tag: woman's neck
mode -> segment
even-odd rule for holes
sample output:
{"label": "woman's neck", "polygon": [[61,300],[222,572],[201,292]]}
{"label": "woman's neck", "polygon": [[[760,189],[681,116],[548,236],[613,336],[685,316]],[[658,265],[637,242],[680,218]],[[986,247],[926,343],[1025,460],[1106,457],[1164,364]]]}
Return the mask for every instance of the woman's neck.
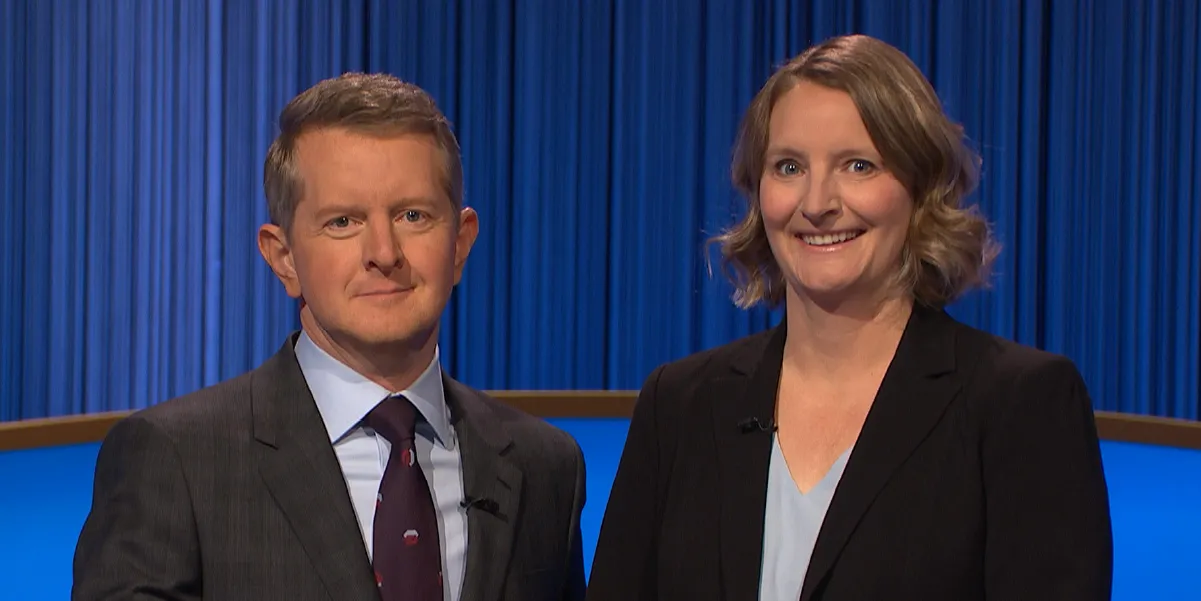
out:
{"label": "woman's neck", "polygon": [[892,359],[913,309],[913,299],[907,295],[897,295],[869,302],[818,302],[813,299],[801,297],[790,290],[786,297],[787,339],[784,356],[786,363],[790,363],[802,375],[823,380],[836,380],[842,378],[853,378],[856,374],[888,364]]}

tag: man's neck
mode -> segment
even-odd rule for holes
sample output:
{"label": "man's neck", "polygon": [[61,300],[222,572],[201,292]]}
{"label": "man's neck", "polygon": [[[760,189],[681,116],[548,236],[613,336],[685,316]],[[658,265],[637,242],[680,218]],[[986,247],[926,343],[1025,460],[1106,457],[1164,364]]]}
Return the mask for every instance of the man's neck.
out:
{"label": "man's neck", "polygon": [[320,327],[307,309],[301,310],[301,322],[303,330],[317,347],[352,370],[389,391],[396,392],[409,388],[426,370],[434,359],[438,336],[437,327],[419,340],[369,345],[333,334]]}

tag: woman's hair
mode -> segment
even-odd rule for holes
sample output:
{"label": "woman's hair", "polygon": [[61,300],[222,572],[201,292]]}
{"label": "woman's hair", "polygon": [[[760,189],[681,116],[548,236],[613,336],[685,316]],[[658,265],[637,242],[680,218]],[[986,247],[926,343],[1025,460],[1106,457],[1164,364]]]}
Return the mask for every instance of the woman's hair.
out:
{"label": "woman's hair", "polygon": [[906,187],[915,205],[895,282],[925,306],[942,307],[973,287],[987,285],[988,270],[999,249],[990,234],[988,223],[972,208],[961,208],[962,200],[975,189],[979,157],[964,144],[962,128],[948,119],[932,86],[905,54],[880,40],[860,35],[836,37],[805,51],[775,72],[751,102],[740,126],[732,164],[733,185],[749,200],[749,211],[743,220],[712,240],[720,245],[724,270],[736,286],[735,303],[744,308],[764,303],[777,307],[783,299],[786,283],[768,244],[759,199],[759,186],[763,172],[772,110],[781,96],[803,81],[846,92],[851,97],[887,169]]}

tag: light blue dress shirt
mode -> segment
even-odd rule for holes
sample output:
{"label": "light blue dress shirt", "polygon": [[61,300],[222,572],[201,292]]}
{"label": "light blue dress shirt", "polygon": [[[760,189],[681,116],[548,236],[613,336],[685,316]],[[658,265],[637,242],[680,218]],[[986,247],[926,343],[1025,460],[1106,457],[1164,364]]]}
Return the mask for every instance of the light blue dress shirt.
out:
{"label": "light blue dress shirt", "polygon": [[802,493],[793,480],[777,438],[773,435],[764,520],[764,536],[759,601],[795,601],[799,598],[816,540],[833,495],[851,453],[850,448],[837,459],[823,478],[807,493]]}
{"label": "light blue dress shirt", "polygon": [[461,458],[445,400],[438,351],[430,365],[408,390],[389,391],[351,369],[319,348],[306,334],[302,333],[295,347],[296,357],[320,413],[346,481],[368,555],[372,556],[375,500],[390,453],[391,443],[360,423],[378,403],[391,396],[402,394],[412,402],[422,418],[417,421],[415,443],[418,461],[430,486],[438,518],[439,538],[442,553],[445,601],[459,601],[464,577],[467,543],[467,515],[461,504],[464,498]]}

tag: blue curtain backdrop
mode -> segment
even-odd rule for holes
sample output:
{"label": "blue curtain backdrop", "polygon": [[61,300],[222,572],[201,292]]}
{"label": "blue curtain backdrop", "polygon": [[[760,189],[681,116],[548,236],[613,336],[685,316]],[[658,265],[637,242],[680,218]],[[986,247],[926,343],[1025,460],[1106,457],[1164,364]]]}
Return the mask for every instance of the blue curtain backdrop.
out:
{"label": "blue curtain backdrop", "polygon": [[925,70],[983,155],[985,168],[978,200],[1005,245],[994,287],[954,305],[953,315],[999,335],[1068,355],[1082,368],[1098,408],[1197,419],[1201,360],[1201,144],[1198,3],[1186,0],[1043,2],[645,0],[397,2],[381,0],[266,1],[0,0],[0,361],[0,420],[143,407],[247,370],[276,350],[296,322],[296,311],[254,250],[254,230],[266,217],[260,169],[278,111],[291,96],[320,79],[348,70],[389,71],[429,89],[455,123],[465,152],[467,200],[482,216],[482,234],[444,322],[443,352],[451,373],[480,388],[564,389],[637,388],[654,365],[768,327],[777,316],[732,307],[729,286],[706,271],[704,241],[741,212],[726,175],[738,116],[775,65],[829,35],[863,31],[900,46]]}

